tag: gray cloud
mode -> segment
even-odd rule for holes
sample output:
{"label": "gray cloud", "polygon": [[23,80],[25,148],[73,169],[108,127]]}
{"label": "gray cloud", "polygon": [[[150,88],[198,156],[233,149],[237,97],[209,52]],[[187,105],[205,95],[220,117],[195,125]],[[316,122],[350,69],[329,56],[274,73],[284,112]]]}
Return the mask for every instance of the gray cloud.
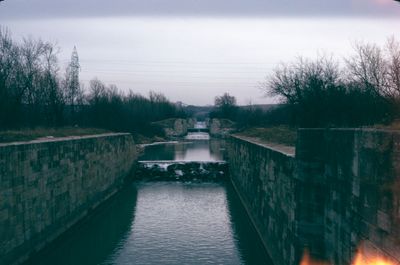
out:
{"label": "gray cloud", "polygon": [[276,0],[165,0],[62,0],[5,0],[0,3],[0,19],[7,18],[24,18],[63,17],[124,16],[129,16],[133,15],[140,16],[177,16],[181,15],[194,16],[366,16],[370,17],[395,16],[400,16],[400,4],[393,0]]}

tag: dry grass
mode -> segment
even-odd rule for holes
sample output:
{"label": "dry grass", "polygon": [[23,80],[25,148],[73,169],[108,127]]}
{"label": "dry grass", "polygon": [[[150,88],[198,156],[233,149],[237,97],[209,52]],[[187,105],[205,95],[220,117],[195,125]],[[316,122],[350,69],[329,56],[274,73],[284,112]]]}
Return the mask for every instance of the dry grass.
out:
{"label": "dry grass", "polygon": [[277,126],[279,127],[259,128],[250,128],[236,134],[248,137],[256,138],[262,141],[272,143],[280,144],[290,146],[295,146],[297,137],[297,129],[285,126]]}
{"label": "dry grass", "polygon": [[166,141],[166,139],[162,137],[158,136],[153,136],[151,137],[145,136],[141,134],[133,133],[132,135],[136,144],[148,144],[156,142],[161,142]]}
{"label": "dry grass", "polygon": [[50,137],[61,137],[74,136],[93,135],[98,134],[109,133],[109,131],[102,129],[90,128],[68,127],[54,128],[50,128],[38,127],[40,128],[28,129],[12,130],[4,131],[0,131],[0,143],[12,142],[29,141],[41,138]]}
{"label": "dry grass", "polygon": [[382,129],[393,130],[400,130],[400,120],[396,120],[389,125],[376,125],[372,127],[374,128]]}
{"label": "dry grass", "polygon": [[171,119],[160,120],[162,121],[158,121],[151,123],[162,127],[166,127],[173,128],[175,124],[176,119],[174,118],[169,118]]}

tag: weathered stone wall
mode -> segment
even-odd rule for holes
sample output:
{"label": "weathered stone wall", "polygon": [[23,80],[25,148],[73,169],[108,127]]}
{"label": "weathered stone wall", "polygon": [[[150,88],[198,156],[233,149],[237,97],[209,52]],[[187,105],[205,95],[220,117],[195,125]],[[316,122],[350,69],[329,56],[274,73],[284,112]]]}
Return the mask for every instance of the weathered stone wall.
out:
{"label": "weathered stone wall", "polygon": [[[326,258],[331,264],[340,265],[349,265],[354,258],[355,253],[359,252],[367,259],[372,259],[377,257],[384,258],[395,264],[400,264],[400,133],[391,131],[343,129],[335,129],[333,130],[299,130],[299,139],[296,157],[300,162],[313,163],[318,169],[321,180],[326,186],[320,192],[325,194],[323,198],[324,237]],[[313,156],[305,155],[304,150],[310,150],[310,146],[314,148]]]}
{"label": "weathered stone wall", "polygon": [[196,120],[192,118],[188,118],[187,120],[186,118],[187,124],[187,128],[190,129],[195,127],[196,121]]}
{"label": "weathered stone wall", "polygon": [[265,245],[272,259],[277,264],[295,264],[297,240],[295,236],[296,229],[295,216],[295,209],[296,205],[295,196],[295,180],[293,176],[295,169],[295,160],[292,154],[284,153],[255,142],[239,137],[231,137],[228,142],[228,156],[230,176],[233,184],[241,198]]}
{"label": "weathered stone wall", "polygon": [[75,137],[42,141],[34,141],[26,143],[0,144],[0,264],[9,264],[16,263],[24,259],[31,253],[41,248],[83,217],[91,210],[118,190],[129,173],[136,156],[136,152],[132,137],[128,134],[109,134],[95,136]]}
{"label": "weathered stone wall", "polygon": [[167,135],[172,136],[180,137],[186,135],[187,133],[188,125],[186,120],[184,119],[176,119],[174,123],[174,125],[171,132],[167,132]]}
{"label": "weathered stone wall", "polygon": [[187,134],[189,128],[193,128],[194,126],[195,121],[192,119],[179,119],[172,118],[170,119],[164,120],[152,123],[159,126],[163,129],[166,136],[172,138],[181,137]]}
{"label": "weathered stone wall", "polygon": [[275,263],[281,265],[291,265],[298,264],[304,250],[308,249],[313,257],[318,257],[333,265],[348,265],[352,263],[356,253],[361,253],[364,258],[372,260],[377,257],[385,258],[395,264],[400,264],[400,132],[359,129],[300,129],[298,135],[295,157],[283,152],[264,145],[235,137],[230,140],[228,146],[228,155],[232,180]]}
{"label": "weathered stone wall", "polygon": [[207,121],[206,123],[209,128],[210,134],[211,136],[218,137],[224,137],[231,133],[235,131],[235,125],[232,121],[225,119],[218,119],[214,118],[212,119]]}

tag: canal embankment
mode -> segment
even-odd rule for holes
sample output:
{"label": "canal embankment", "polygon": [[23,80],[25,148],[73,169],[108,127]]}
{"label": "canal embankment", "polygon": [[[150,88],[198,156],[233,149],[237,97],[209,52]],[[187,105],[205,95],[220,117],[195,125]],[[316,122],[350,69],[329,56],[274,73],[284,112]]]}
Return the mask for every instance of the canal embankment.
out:
{"label": "canal embankment", "polygon": [[92,210],[119,190],[128,175],[137,156],[136,148],[131,134],[101,134],[103,135],[58,138],[5,144],[0,144],[0,179],[1,183],[0,188],[0,264],[12,264],[18,263],[28,258],[31,253],[38,251],[88,214]]}
{"label": "canal embankment", "polygon": [[372,259],[378,255],[398,265],[400,252],[398,240],[400,236],[400,133],[395,131],[359,129],[300,129],[297,134],[296,147],[268,143],[251,137],[231,136],[226,142],[214,139],[204,140],[191,140],[147,146],[138,163],[138,150],[130,134],[110,134],[93,136],[58,138],[0,145],[1,171],[0,204],[1,264],[15,263],[24,259],[50,242],[86,216],[97,206],[119,190],[134,164],[136,172],[135,178],[140,185],[151,180],[155,183],[171,180],[194,186],[226,179],[228,175],[274,264],[297,265],[306,249],[314,257],[321,258],[330,264],[349,265],[358,252]]}
{"label": "canal embankment", "polygon": [[293,150],[283,150],[273,146],[264,144],[249,138],[237,136],[232,136],[228,142],[227,147],[230,175],[231,180],[263,242],[268,252],[275,264],[294,264],[296,247],[294,246],[296,229],[295,224],[295,212],[296,204],[294,191],[295,183],[294,175],[295,169],[295,160]]}
{"label": "canal embankment", "polygon": [[306,248],[315,257],[325,260],[328,264],[343,265],[351,264],[357,254],[362,256],[366,261],[379,257],[398,265],[400,261],[400,250],[398,240],[400,236],[400,217],[399,213],[400,199],[400,132],[369,129],[299,129],[296,148],[284,148],[278,145],[269,145],[249,138],[234,136],[228,141],[228,160],[231,179],[263,241],[275,264],[298,264]]}
{"label": "canal embankment", "polygon": [[94,264],[200,264],[272,264],[233,189],[226,177],[227,165],[224,161],[224,141],[220,139],[210,139],[201,132],[191,133],[181,141],[147,145],[139,156],[134,175],[134,181],[126,185],[124,189],[98,208],[94,213],[64,234],[47,248],[30,259],[27,264],[83,264],[87,265]]}

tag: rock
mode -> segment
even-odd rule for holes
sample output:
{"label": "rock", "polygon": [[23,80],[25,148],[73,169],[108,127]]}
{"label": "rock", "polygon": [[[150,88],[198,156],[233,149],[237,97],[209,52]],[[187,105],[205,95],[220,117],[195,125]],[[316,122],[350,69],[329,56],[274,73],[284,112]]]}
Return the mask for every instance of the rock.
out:
{"label": "rock", "polygon": [[218,137],[223,137],[235,131],[235,123],[229,120],[225,119],[217,119],[213,118],[209,123],[210,133],[211,136]]}
{"label": "rock", "polygon": [[177,162],[171,161],[169,165],[165,166],[165,164],[160,162],[160,164],[153,164],[155,162],[147,163],[144,161],[137,163],[135,175],[137,180],[148,180],[152,181],[157,180],[161,180],[166,181],[170,180],[177,181],[175,180],[188,181],[216,181],[225,180],[228,175],[228,167],[227,163],[223,162]]}

